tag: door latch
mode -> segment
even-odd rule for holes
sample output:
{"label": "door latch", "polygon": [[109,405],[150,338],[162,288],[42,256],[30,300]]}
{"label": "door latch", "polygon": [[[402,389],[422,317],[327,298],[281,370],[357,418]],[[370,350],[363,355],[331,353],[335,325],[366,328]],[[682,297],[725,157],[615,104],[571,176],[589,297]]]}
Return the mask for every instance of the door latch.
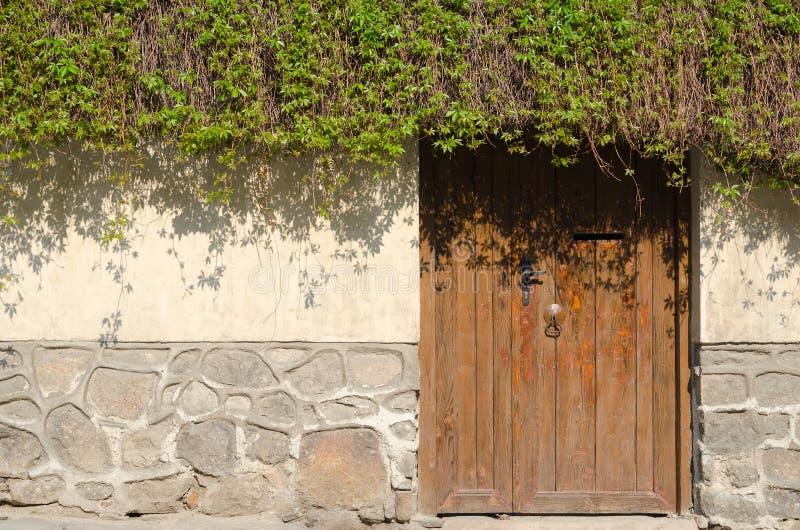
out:
{"label": "door latch", "polygon": [[536,278],[547,273],[545,270],[534,270],[530,261],[526,260],[521,263],[520,271],[521,275],[520,280],[520,284],[522,295],[522,305],[526,307],[530,304],[530,291],[531,285],[542,282]]}

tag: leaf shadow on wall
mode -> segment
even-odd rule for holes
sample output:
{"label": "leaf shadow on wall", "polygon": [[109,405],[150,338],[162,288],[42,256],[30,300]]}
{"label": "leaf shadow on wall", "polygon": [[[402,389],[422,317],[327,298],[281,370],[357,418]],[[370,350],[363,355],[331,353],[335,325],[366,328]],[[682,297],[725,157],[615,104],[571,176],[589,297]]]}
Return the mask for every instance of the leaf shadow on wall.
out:
{"label": "leaf shadow on wall", "polygon": [[[712,179],[701,187],[699,202],[702,206],[701,221],[695,226],[699,249],[695,256],[696,278],[709,287],[705,293],[707,307],[718,306],[709,310],[709,315],[725,306],[732,316],[739,312],[741,317],[750,320],[774,319],[767,329],[776,323],[779,328],[787,329],[796,321],[800,307],[800,208],[792,202],[789,192],[755,188],[744,199],[730,207],[725,207],[723,198],[713,190]],[[722,181],[721,176],[712,171],[704,160],[706,176]],[[771,337],[750,337],[765,341]]]}
{"label": "leaf shadow on wall", "polygon": [[[281,256],[295,265],[292,275],[303,295],[298,304],[308,310],[320,304],[317,294],[333,277],[332,267],[361,275],[383,248],[385,235],[398,223],[415,224],[412,212],[417,200],[416,159],[409,148],[397,166],[380,175],[378,167],[330,156],[284,158],[253,156],[231,169],[218,162],[215,156],[187,156],[165,144],[145,145],[134,154],[107,154],[72,143],[59,148],[35,153],[44,162],[38,170],[17,164],[7,169],[6,192],[0,195],[0,212],[14,216],[18,221],[0,229],[0,276],[4,285],[0,293],[6,319],[13,322],[25,305],[26,289],[58,289],[41,281],[48,267],[62,267],[61,260],[75,241],[89,244],[99,258],[91,267],[114,281],[113,306],[98,325],[98,340],[103,343],[114,342],[123,322],[126,295],[149,287],[129,280],[132,261],[151,259],[140,254],[141,242],[158,237],[175,269],[160,271],[180,282],[185,297],[201,291],[220,292],[226,279],[226,252],[235,247],[252,248],[260,261],[267,260],[277,247],[289,248],[291,256]],[[182,255],[180,241],[201,236],[208,242],[202,257]],[[336,242],[323,248],[314,239],[322,231]],[[269,287],[256,281],[249,286],[257,293]],[[208,201],[209,192],[225,201]],[[281,293],[273,293],[276,309]],[[47,315],[28,315],[24,318],[43,318]],[[264,321],[274,319],[268,310]]]}

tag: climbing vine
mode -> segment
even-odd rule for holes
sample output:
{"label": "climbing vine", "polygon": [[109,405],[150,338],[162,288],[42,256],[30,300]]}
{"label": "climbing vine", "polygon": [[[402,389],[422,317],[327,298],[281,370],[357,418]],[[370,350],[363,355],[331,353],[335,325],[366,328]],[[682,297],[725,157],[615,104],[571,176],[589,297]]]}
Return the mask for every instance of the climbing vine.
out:
{"label": "climbing vine", "polygon": [[109,149],[129,149],[154,136],[178,143],[185,152],[212,152],[224,163],[234,165],[244,156],[340,150],[356,159],[385,164],[398,158],[408,138],[428,137],[444,152],[498,138],[519,151],[537,144],[590,149],[623,141],[645,155],[657,156],[679,168],[672,177],[678,186],[686,182],[682,166],[688,148],[699,145],[727,173],[745,181],[722,186],[728,195],[756,180],[771,187],[794,189],[800,178],[800,6],[792,0],[176,0],[0,0],[0,138],[3,148],[0,166],[22,157],[30,166],[41,162],[30,153],[34,147],[76,140]]}

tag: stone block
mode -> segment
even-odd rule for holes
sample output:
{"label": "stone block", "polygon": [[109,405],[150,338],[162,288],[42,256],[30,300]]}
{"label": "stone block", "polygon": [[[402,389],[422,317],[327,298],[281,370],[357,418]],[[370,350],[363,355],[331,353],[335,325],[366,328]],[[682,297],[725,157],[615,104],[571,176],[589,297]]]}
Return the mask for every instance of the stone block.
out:
{"label": "stone block", "polygon": [[148,371],[157,369],[166,362],[167,357],[169,354],[169,349],[156,349],[134,348],[129,349],[117,348],[111,349],[104,349],[102,355],[102,359],[105,364]]}
{"label": "stone block", "polygon": [[127,510],[128,514],[173,513],[179,511],[182,506],[182,500],[185,495],[196,482],[190,474],[182,474],[163,478],[129,482],[125,484],[125,492],[127,499]]}
{"label": "stone block", "polygon": [[38,477],[34,479],[9,479],[5,482],[8,488],[8,502],[13,505],[23,506],[30,505],[42,505],[51,504],[57,502],[65,487],[65,481],[58,476],[52,475]]}
{"label": "stone block", "polygon": [[747,390],[746,379],[743,375],[737,374],[705,374],[700,378],[701,396],[701,404],[713,406],[741,403],[747,400]]}
{"label": "stone block", "polygon": [[36,418],[40,413],[39,407],[33,402],[27,399],[19,399],[0,404],[0,417],[2,417],[14,421],[26,421]]}
{"label": "stone block", "polygon": [[319,410],[326,420],[334,422],[338,422],[353,421],[376,414],[378,409],[377,405],[371,400],[367,398],[359,396],[347,396],[338,399],[324,402],[319,405]]}
{"label": "stone block", "polygon": [[200,512],[210,515],[230,517],[234,516],[270,512],[280,515],[284,517],[291,514],[294,507],[290,501],[291,487],[285,475],[274,468],[269,468],[263,473],[250,473],[217,479],[205,480],[206,489],[198,504],[198,508]]}
{"label": "stone block", "polygon": [[310,509],[306,516],[306,526],[315,530],[359,530],[368,528],[369,527],[360,521],[356,512],[336,510],[328,510]]}
{"label": "stone block", "polygon": [[198,510],[204,514],[224,517],[248,515],[271,511],[280,512],[286,509],[288,505],[282,495],[266,476],[258,473],[249,473],[241,475],[226,477],[209,483],[198,504]]}
{"label": "stone block", "polygon": [[112,462],[108,440],[104,432],[94,425],[84,413],[71,404],[66,404],[53,410],[48,416],[45,423],[45,430],[58,457],[67,465],[89,473],[97,473],[107,471],[111,468]]}
{"label": "stone block", "polygon": [[301,439],[298,479],[298,488],[306,505],[332,509],[338,508],[355,510],[374,505],[382,504],[388,495],[387,473],[382,452],[380,439],[374,431],[367,429],[344,429],[332,431],[320,431],[308,434]]}
{"label": "stone block", "polygon": [[289,455],[289,437],[284,433],[265,429],[254,426],[248,426],[245,431],[246,441],[246,454],[250,457],[258,460],[266,464],[276,464],[286,459]]}
{"label": "stone block", "polygon": [[734,521],[741,524],[746,523],[756,523],[764,513],[763,505],[750,495],[745,496],[732,494],[722,491],[718,491],[702,490],[699,496],[701,512],[713,522],[721,520],[720,518]]}
{"label": "stone block", "polygon": [[207,475],[218,476],[230,474],[237,465],[236,447],[237,449],[235,425],[227,421],[216,419],[197,423],[190,423],[181,427],[177,437],[177,456],[188,461],[196,470]]}
{"label": "stone block", "polygon": [[82,378],[86,374],[94,352],[89,350],[69,348],[58,349],[36,348],[33,353],[33,367],[39,387],[44,397],[56,395],[67,395],[77,388]]}
{"label": "stone block", "polygon": [[170,374],[178,376],[186,376],[191,375],[198,364],[202,355],[202,351],[198,349],[190,349],[177,354],[170,363],[168,369]]}
{"label": "stone block", "polygon": [[87,397],[101,415],[126,420],[135,420],[145,415],[153,399],[158,377],[155,373],[138,373],[106,368],[99,368],[93,372],[89,381]]}
{"label": "stone block", "polygon": [[396,383],[402,378],[403,370],[403,355],[394,350],[375,348],[354,348],[347,351],[346,355],[349,381],[353,386],[366,389],[375,389],[389,386]]}
{"label": "stone block", "polygon": [[406,451],[402,451],[396,458],[394,462],[395,470],[402,476],[410,479],[415,476],[416,464],[416,453]]}
{"label": "stone block", "polygon": [[247,416],[250,412],[252,408],[252,401],[250,397],[242,395],[233,395],[226,398],[224,405],[225,411],[232,415],[241,416]]}
{"label": "stone block", "polygon": [[394,473],[391,478],[391,486],[394,490],[403,491],[408,491],[412,489],[412,479],[405,477],[398,473]]}
{"label": "stone block", "polygon": [[406,491],[399,491],[395,493],[395,508],[396,518],[398,522],[405,523],[409,522],[417,514],[417,496],[416,492]]}
{"label": "stone block", "polygon": [[278,347],[270,349],[266,352],[265,357],[270,366],[275,370],[284,372],[301,364],[307,360],[311,353],[310,348],[300,348]]}
{"label": "stone block", "polygon": [[752,463],[743,461],[732,461],[727,463],[727,474],[729,482],[735,487],[740,488],[748,487],[754,484],[758,481],[758,474]]}
{"label": "stone block", "polygon": [[402,440],[408,441],[412,441],[416,438],[417,432],[417,426],[413,422],[409,421],[404,421],[393,424],[390,428],[393,434],[398,438]]}
{"label": "stone block", "polygon": [[361,521],[370,524],[382,523],[386,519],[383,504],[364,507],[358,511],[358,516]]}
{"label": "stone block", "polygon": [[767,439],[782,439],[788,434],[789,422],[789,417],[782,414],[761,415],[751,411],[744,412],[705,412],[701,424],[701,439],[708,450],[721,454],[740,454],[754,449],[763,441]]}
{"label": "stone block", "polygon": [[345,386],[345,377],[340,356],[335,350],[323,350],[318,353],[308,362],[289,372],[288,377],[291,384],[303,394],[316,397],[329,393]]}
{"label": "stone block", "polygon": [[96,481],[91,481],[89,482],[84,482],[76,484],[75,488],[81,496],[88,500],[95,501],[101,501],[110,498],[114,492],[113,486],[109,483]]}
{"label": "stone block", "polygon": [[123,433],[121,440],[121,460],[133,468],[151,468],[159,465],[166,460],[166,440],[174,430],[175,426],[172,420],[166,420],[156,424],[152,425],[144,429]]}
{"label": "stone block", "polygon": [[727,367],[748,368],[765,364],[770,364],[772,352],[768,349],[756,350],[751,349],[747,351],[723,350],[704,348],[700,350],[700,366],[706,368],[723,366]]}
{"label": "stone block", "polygon": [[755,378],[753,385],[754,396],[759,404],[766,407],[774,407],[800,404],[800,376],[780,373],[766,373]]}
{"label": "stone block", "polygon": [[795,450],[780,448],[772,448],[762,451],[762,469],[767,480],[772,484],[777,486],[800,489],[800,450]]}
{"label": "stone block", "polygon": [[787,519],[800,519],[800,491],[787,489],[775,488],[765,488],[764,495],[766,503],[766,508],[770,515],[780,518]]}
{"label": "stone block", "polygon": [[206,385],[197,381],[191,381],[183,390],[178,397],[177,404],[179,410],[186,416],[195,417],[207,415],[213,412],[219,408],[219,400],[216,392]]}
{"label": "stone block", "polygon": [[386,407],[391,410],[397,412],[413,412],[417,410],[418,406],[418,393],[415,391],[404,391],[390,396],[386,401]]}
{"label": "stone block", "polygon": [[39,463],[42,459],[46,459],[43,446],[35,435],[29,432],[0,424],[0,477],[21,477],[26,476],[29,469]]}
{"label": "stone block", "polygon": [[183,499],[185,507],[190,510],[195,510],[197,507],[201,498],[200,487],[192,487],[186,494]]}
{"label": "stone block", "polygon": [[786,350],[779,353],[776,357],[776,359],[779,365],[786,368],[788,370],[796,372],[800,370],[800,351],[796,350]]}
{"label": "stone block", "polygon": [[281,391],[262,395],[255,398],[252,410],[252,414],[257,417],[262,421],[272,424],[285,426],[293,424],[296,420],[297,416],[297,408],[294,400],[286,393]]}
{"label": "stone block", "polygon": [[202,365],[202,374],[209,380],[219,384],[237,387],[262,388],[276,384],[276,380],[267,364],[254,352],[246,350],[230,349],[215,349],[207,353]]}
{"label": "stone block", "polygon": [[16,393],[22,392],[30,389],[30,383],[24,376],[18,375],[0,380],[0,396],[10,396]]}
{"label": "stone block", "polygon": [[223,478],[208,484],[198,506],[200,512],[210,515],[228,517],[253,514],[272,511],[284,511],[288,505],[268,478],[258,473],[247,473],[247,474]]}

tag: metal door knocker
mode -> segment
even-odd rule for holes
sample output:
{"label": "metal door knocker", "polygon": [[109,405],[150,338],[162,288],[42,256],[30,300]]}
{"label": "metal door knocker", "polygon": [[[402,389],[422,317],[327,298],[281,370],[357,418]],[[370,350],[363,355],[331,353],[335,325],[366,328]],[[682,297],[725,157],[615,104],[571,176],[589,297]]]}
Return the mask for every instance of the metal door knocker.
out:
{"label": "metal door knocker", "polygon": [[553,338],[559,337],[561,333],[561,322],[563,318],[562,307],[557,304],[551,304],[546,309],[543,316],[547,324],[544,331],[546,336]]}

